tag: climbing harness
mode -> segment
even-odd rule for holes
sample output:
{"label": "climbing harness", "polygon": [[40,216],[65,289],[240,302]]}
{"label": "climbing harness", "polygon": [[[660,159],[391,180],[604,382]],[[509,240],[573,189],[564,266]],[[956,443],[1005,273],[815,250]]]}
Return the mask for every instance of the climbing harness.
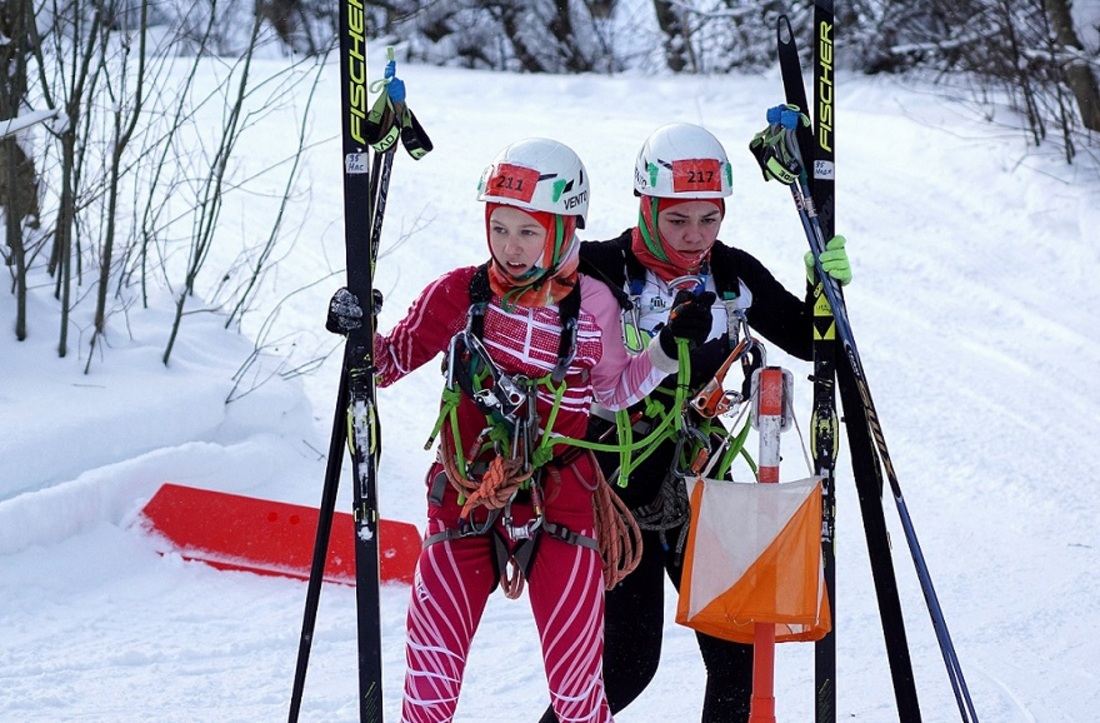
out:
{"label": "climbing harness", "polygon": [[[737,454],[743,455],[755,473],[755,465],[744,449],[750,426],[745,422],[747,394],[725,388],[726,375],[735,363],[740,362],[746,374],[751,376],[754,368],[763,362],[766,354],[763,345],[751,335],[744,309],[726,306],[731,313],[730,338],[736,344],[716,373],[690,400],[683,409],[672,462],[653,501],[634,511],[640,528],[657,532],[663,549],[670,550],[666,532],[679,528],[680,532],[674,548],[678,557],[682,554],[688,535],[691,512],[684,478],[715,472],[718,478],[726,477]],[[726,432],[724,427],[714,422],[717,417],[737,415],[731,429],[741,429],[737,434]]]}
{"label": "climbing harness", "polygon": [[[487,282],[487,266],[481,266],[470,283],[471,302],[466,327],[451,339],[445,362],[445,382],[440,415],[425,448],[429,450],[445,424],[450,424],[450,434],[442,434],[439,455],[443,470],[432,482],[428,499],[441,505],[447,483],[457,489],[462,507],[457,526],[428,537],[423,546],[474,535],[491,537],[498,578],[507,598],[519,597],[531,570],[539,544],[544,536],[599,551],[604,561],[605,584],[613,585],[637,564],[637,555],[632,551],[639,536],[625,508],[617,509],[593,457],[590,462],[597,475],[594,496],[597,536],[593,538],[546,519],[543,495],[544,473],[560,481],[560,470],[571,465],[577,479],[583,479],[576,467],[576,455],[555,457],[553,446],[566,438],[551,434],[566,389],[568,372],[576,352],[580,294],[578,287],[558,304],[562,327],[557,363],[550,373],[540,378],[507,373],[495,362],[482,340],[485,309],[492,295]],[[485,417],[486,425],[468,447],[461,438],[457,408],[465,395]],[[538,388],[548,389],[553,399],[544,426],[538,412]],[[513,504],[530,504],[533,516],[520,523],[513,514]]]}

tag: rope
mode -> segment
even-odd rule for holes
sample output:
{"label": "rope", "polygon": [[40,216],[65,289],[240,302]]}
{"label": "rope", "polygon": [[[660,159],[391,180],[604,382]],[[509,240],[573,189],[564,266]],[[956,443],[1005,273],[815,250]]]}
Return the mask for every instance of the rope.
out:
{"label": "rope", "polygon": [[475,507],[483,506],[489,509],[500,509],[504,507],[523,483],[532,477],[534,468],[529,468],[524,473],[522,461],[518,459],[506,459],[498,455],[493,458],[479,485],[468,498],[462,509],[461,517],[466,520]]}
{"label": "rope", "polygon": [[[493,510],[503,509],[520,488],[531,479],[536,469],[544,469],[560,483],[560,473],[550,464],[556,445],[572,445],[585,451],[595,473],[591,488],[595,534],[602,561],[605,588],[610,590],[638,566],[641,557],[642,541],[639,523],[621,498],[611,490],[592,450],[614,451],[620,453],[622,464],[621,478],[625,481],[632,470],[653,452],[659,443],[678,434],[673,424],[687,396],[690,367],[685,340],[678,340],[679,362],[677,385],[673,393],[674,405],[670,408],[650,397],[646,401],[646,413],[660,420],[643,439],[634,442],[628,413],[617,414],[617,422],[620,427],[620,444],[607,445],[549,434],[560,407],[566,383],[555,385],[551,377],[535,380],[528,392],[533,395],[538,384],[545,384],[555,395],[544,436],[530,454],[531,460],[495,455],[480,482],[470,478],[469,467],[487,437],[505,446],[509,440],[498,437],[502,430],[491,424],[475,442],[469,456],[458,452],[456,445],[459,436],[457,408],[462,395],[458,389],[444,389],[442,409],[425,448],[430,447],[449,417],[452,435],[440,435],[440,459],[449,481],[463,503],[461,517],[466,520],[478,506]],[[500,583],[507,597],[516,597],[522,590],[522,572],[515,569],[511,575],[504,569]],[[583,485],[585,480],[577,471],[575,460],[570,465]],[[640,454],[631,461],[631,453],[640,450]]]}
{"label": "rope", "polygon": [[[592,487],[595,535],[602,560],[605,589],[611,590],[640,564],[643,544],[639,527],[630,510],[617,494],[612,491],[593,453],[589,451],[587,455],[594,471]],[[583,479],[574,463],[570,463],[576,476],[583,485]],[[550,474],[557,479],[558,472],[550,467]]]}
{"label": "rope", "polygon": [[[631,512],[617,495],[613,493],[593,454],[587,451],[594,474],[592,485],[584,485],[592,491],[595,535],[602,561],[605,589],[610,590],[638,566],[641,558],[642,544],[640,529]],[[464,518],[478,505],[491,509],[501,509],[522,484],[532,477],[533,471],[520,472],[518,460],[507,460],[498,456],[494,458],[480,483],[465,477],[458,469],[453,447],[447,435],[443,435],[441,442],[441,459],[449,480],[461,496],[468,496],[461,513]],[[514,569],[510,576],[507,570],[502,570],[501,585],[506,597],[513,600],[522,590],[523,581],[521,572]],[[545,470],[560,485],[560,472],[551,465]],[[574,461],[569,464],[580,484],[586,484]]]}
{"label": "rope", "polygon": [[521,595],[525,587],[525,579],[522,570],[514,559],[509,559],[507,563],[501,571],[499,583],[502,591],[506,599],[513,600],[518,599]]}
{"label": "rope", "polygon": [[440,459],[451,485],[465,501],[461,514],[462,518],[467,519],[475,507],[482,506],[491,510],[503,508],[522,484],[532,477],[533,468],[523,471],[521,459],[505,459],[497,454],[489,464],[488,469],[479,482],[471,478],[464,472],[468,465],[464,458],[461,465],[451,437],[443,434],[440,441]]}
{"label": "rope", "polygon": [[683,478],[678,477],[670,471],[666,475],[655,499],[647,505],[637,508],[635,512],[639,528],[657,532],[663,547],[668,551],[669,547],[666,533],[670,530],[680,527],[680,532],[674,549],[679,557],[682,552],[686,541],[691,514],[690,506]]}
{"label": "rope", "polygon": [[641,534],[638,524],[630,510],[619,496],[612,491],[599,467],[593,460],[598,482],[593,498],[597,541],[600,545],[601,556],[603,560],[605,589],[610,591],[639,565],[643,548]]}

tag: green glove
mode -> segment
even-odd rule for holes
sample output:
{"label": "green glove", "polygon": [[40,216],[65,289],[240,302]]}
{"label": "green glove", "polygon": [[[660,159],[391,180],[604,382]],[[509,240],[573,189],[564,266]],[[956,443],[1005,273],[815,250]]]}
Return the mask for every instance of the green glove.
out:
{"label": "green glove", "polygon": [[[849,259],[845,250],[846,238],[838,235],[828,241],[825,249],[820,255],[821,265],[825,272],[842,286],[846,286],[852,280],[852,272]],[[816,283],[816,276],[813,252],[808,250],[804,257],[808,281],[812,284]]]}

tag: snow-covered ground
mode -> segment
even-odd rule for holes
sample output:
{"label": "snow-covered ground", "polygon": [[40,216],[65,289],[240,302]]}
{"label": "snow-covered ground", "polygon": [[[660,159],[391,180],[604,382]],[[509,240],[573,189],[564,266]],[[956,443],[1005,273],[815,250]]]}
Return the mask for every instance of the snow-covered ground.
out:
{"label": "snow-covered ground", "polygon": [[[838,229],[847,235],[856,278],[846,291],[851,320],[901,483],[979,715],[985,721],[1093,721],[1100,709],[1100,535],[1095,472],[1088,461],[1100,431],[1100,343],[1095,321],[1100,299],[1100,173],[1088,160],[1066,167],[1055,149],[1029,149],[1022,134],[986,124],[962,107],[890,80],[838,77]],[[300,228],[238,335],[212,314],[189,314],[168,368],[159,363],[169,328],[168,298],[114,317],[102,355],[84,375],[89,305],[76,309],[72,355],[56,358],[57,309],[44,276],[31,292],[29,340],[13,340],[14,297],[0,294],[0,716],[9,721],[268,721],[286,718],[306,590],[304,582],[220,571],[159,553],[133,521],[142,504],[166,481],[310,505],[319,503],[340,355],[306,377],[272,377],[226,406],[236,373],[264,334],[264,362],[339,346],[322,328],[326,299],[340,283],[343,257],[337,68],[332,66],[319,90],[305,169],[309,191],[291,211]],[[404,66],[410,102],[437,148],[419,163],[399,153],[395,166],[377,283],[387,296],[381,326],[392,324],[423,285],[451,267],[485,259],[482,213],[474,192],[482,167],[504,144],[526,136],[549,136],[570,144],[586,161],[594,188],[587,238],[610,238],[635,220],[631,175],[635,152],[649,131],[672,120],[703,123],[725,142],[735,169],[735,189],[721,237],[758,255],[790,289],[802,289],[804,240],[786,189],[762,181],[746,146],[782,93],[776,72],[757,77],[538,77]],[[838,538],[838,720],[886,721],[897,718],[847,454],[840,463]],[[528,605],[494,596],[476,640],[457,718],[469,721],[534,721],[548,701]],[[422,476],[431,456],[421,448],[433,423],[441,379],[434,363],[379,396],[385,431],[379,490],[384,516],[423,524]],[[323,593],[301,717],[313,721],[357,721],[354,590],[327,584]],[[924,720],[952,721],[959,716],[892,502],[886,501]],[[671,587],[665,653],[655,682],[619,721],[688,721],[698,719],[703,677],[692,633],[671,623]],[[812,719],[812,645],[780,647],[776,682],[779,721]],[[399,718],[406,586],[382,589],[386,716]],[[291,117],[275,115],[237,158],[245,166],[265,162],[294,142]],[[229,198],[223,227],[250,230],[274,213],[263,197]],[[771,355],[794,370],[801,425],[808,419],[807,364]],[[785,478],[805,474],[797,434],[785,435]],[[236,250],[229,242],[207,263],[213,274],[227,267]],[[347,479],[340,488],[340,509],[351,509]]]}

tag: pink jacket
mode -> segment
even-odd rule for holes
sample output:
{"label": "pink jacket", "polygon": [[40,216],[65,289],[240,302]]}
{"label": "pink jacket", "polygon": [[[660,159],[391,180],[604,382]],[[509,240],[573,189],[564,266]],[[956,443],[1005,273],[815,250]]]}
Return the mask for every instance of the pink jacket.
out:
{"label": "pink jacket", "polygon": [[[622,344],[619,305],[611,292],[601,281],[580,274],[582,299],[578,318],[576,351],[565,380],[567,387],[552,433],[580,438],[584,435],[592,400],[611,410],[625,408],[645,397],[669,374],[676,371],[676,362],[664,354],[655,338],[646,353],[630,356]],[[429,285],[413,303],[407,315],[387,334],[374,337],[378,385],[386,387],[446,351],[453,336],[466,327],[470,302],[469,287],[476,267],[464,267],[448,272]],[[535,308],[519,306],[507,311],[501,308],[499,297],[494,296],[485,310],[483,342],[496,364],[509,374],[519,373],[538,379],[550,373],[557,363],[561,327],[557,306]],[[465,397],[466,413],[459,409],[464,435],[477,435],[484,426],[484,418]],[[538,414],[541,421],[546,419],[555,395],[544,385],[539,386]]]}

